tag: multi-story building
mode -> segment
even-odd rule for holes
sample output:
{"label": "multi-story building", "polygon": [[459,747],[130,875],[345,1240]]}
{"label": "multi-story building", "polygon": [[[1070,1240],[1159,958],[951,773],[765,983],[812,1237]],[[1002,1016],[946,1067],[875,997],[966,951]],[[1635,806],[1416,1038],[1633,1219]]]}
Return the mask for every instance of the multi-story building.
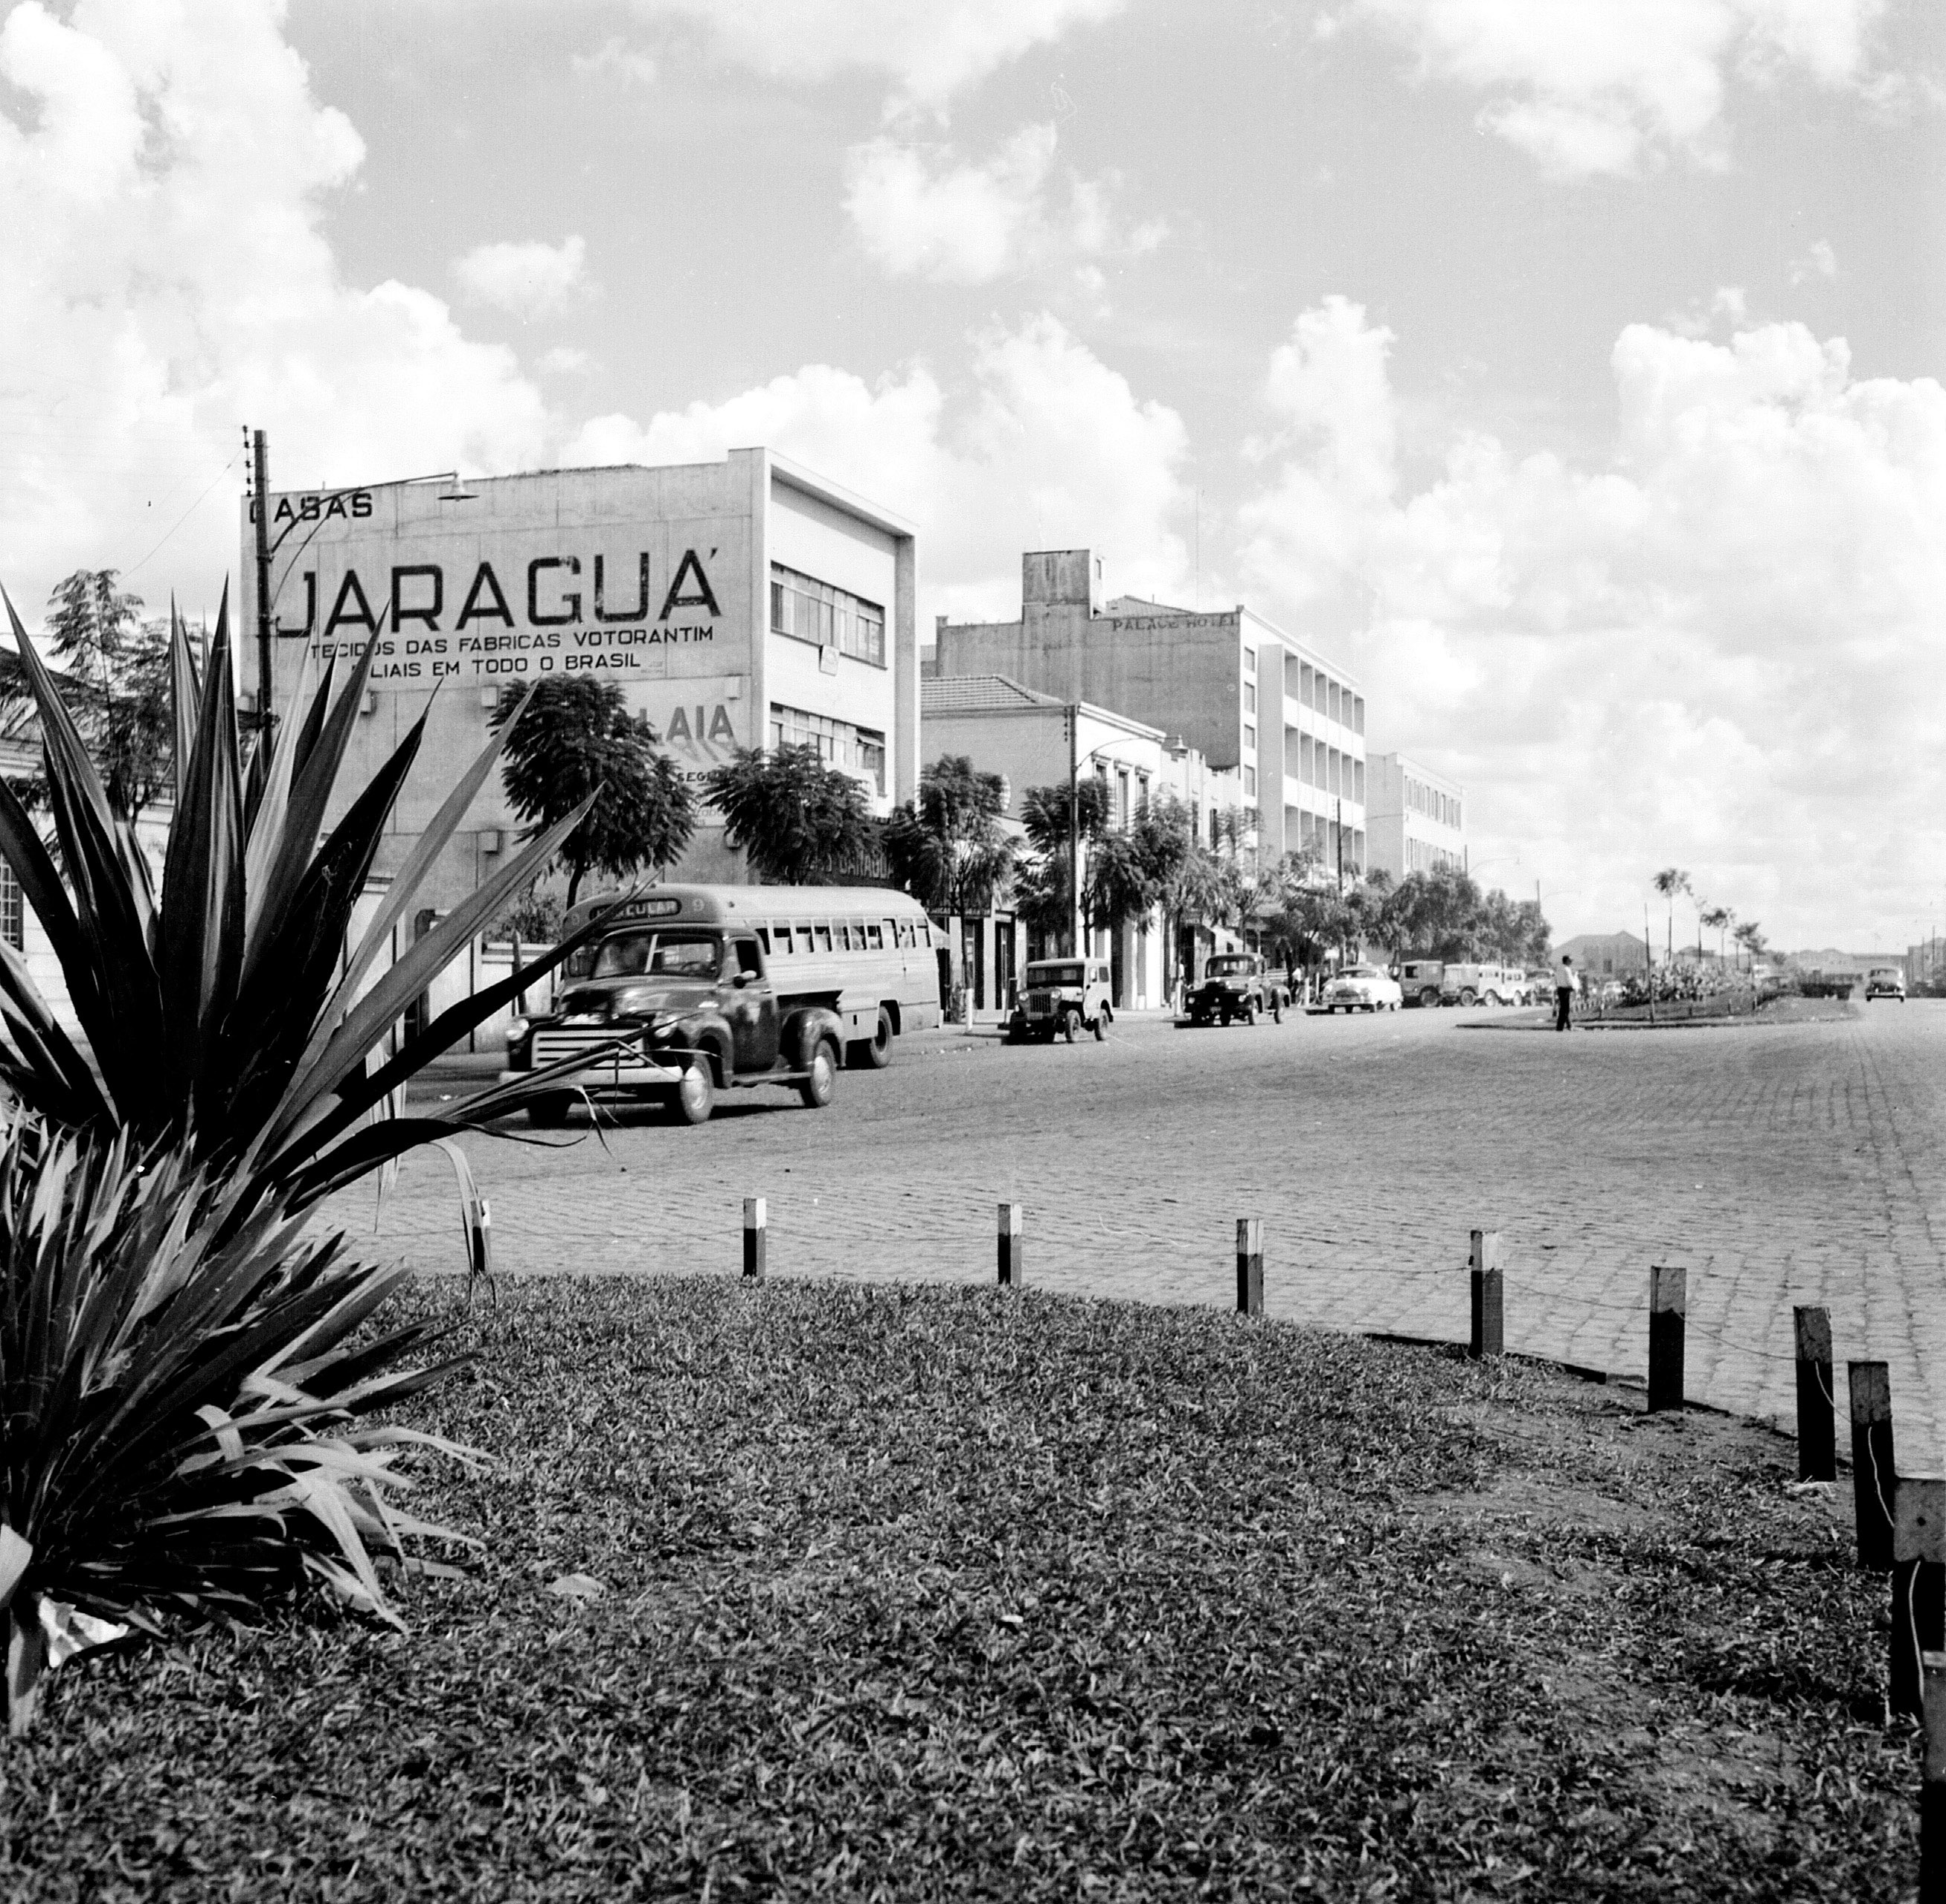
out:
{"label": "multi-story building", "polygon": [[1206,614],[1125,596],[1098,603],[1099,565],[1086,549],[1024,554],[1021,616],[1006,623],[937,623],[929,671],[937,677],[1000,674],[1063,702],[1089,702],[1180,736],[1217,771],[1237,773],[1244,814],[1254,816],[1256,846],[1271,859],[1308,847],[1335,869],[1340,856],[1348,875],[1367,865],[1365,703],[1349,671],[1243,605]]}
{"label": "multi-story building", "polygon": [[1464,869],[1467,860],[1464,788],[1399,752],[1370,756],[1367,823],[1371,867],[1388,872],[1395,880],[1441,868]]}
{"label": "multi-story building", "polygon": [[[287,696],[303,656],[343,666],[375,646],[369,692],[340,781],[341,804],[360,789],[422,714],[428,723],[418,765],[397,806],[375,871],[389,874],[484,740],[502,691],[509,685],[580,676],[619,682],[630,708],[646,714],[686,775],[697,781],[740,747],[805,742],[860,781],[878,813],[913,794],[919,762],[915,536],[910,524],[765,449],[735,449],[719,462],[653,468],[625,466],[272,495],[270,498],[274,701]],[[496,774],[483,786],[425,889],[429,906],[447,906],[476,884],[519,824]],[[748,875],[707,807],[695,842],[675,873],[689,878],[740,881]],[[238,659],[242,687],[256,688],[255,504],[246,504],[242,535],[245,593]]]}
{"label": "multi-story building", "polygon": [[1571,958],[1574,968],[1586,975],[1602,977],[1646,971],[1651,961],[1648,943],[1624,931],[1608,935],[1581,934],[1552,948],[1554,958]]}
{"label": "multi-story building", "polygon": [[[1239,797],[1237,773],[1213,771],[1197,750],[1158,727],[1085,701],[1071,705],[999,674],[930,678],[922,683],[923,752],[926,763],[963,755],[979,770],[1001,775],[1005,793],[1005,820],[1018,827],[1030,788],[1067,786],[1071,770],[1102,788],[1112,829],[1126,829],[1146,803],[1166,793],[1184,803],[1200,840],[1212,844],[1227,835],[1220,816],[1234,810]],[[1130,1009],[1160,1005],[1169,996],[1182,958],[1195,959],[1195,949],[1170,943],[1159,912],[1115,932],[1092,933],[1091,951],[1111,961],[1115,1004]],[[1055,953],[1060,947],[1040,942],[1004,910],[982,920],[963,920],[959,961],[971,1009],[991,1014],[1005,1009],[1010,985],[1027,959]]]}

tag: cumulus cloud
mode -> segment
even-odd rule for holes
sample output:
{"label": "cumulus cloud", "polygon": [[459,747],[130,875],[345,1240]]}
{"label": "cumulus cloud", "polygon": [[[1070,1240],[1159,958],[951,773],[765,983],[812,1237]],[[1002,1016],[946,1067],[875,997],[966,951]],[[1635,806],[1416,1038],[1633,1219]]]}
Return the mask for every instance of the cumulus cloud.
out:
{"label": "cumulus cloud", "polygon": [[558,246],[540,242],[502,242],[480,245],[453,262],[453,273],[469,298],[529,320],[560,311],[587,289],[585,242],[579,235],[571,235]]}
{"label": "cumulus cloud", "polygon": [[1733,72],[1758,85],[1796,73],[1827,88],[1879,83],[1868,71],[1870,30],[1885,9],[1885,0],[1355,0],[1357,13],[1416,53],[1422,74],[1495,95],[1481,111],[1480,124],[1560,175],[1626,174],[1675,150],[1704,165],[1721,164],[1725,150],[1722,116],[1726,79]]}
{"label": "cumulus cloud", "polygon": [[1049,122],[1024,127],[984,164],[955,163],[944,149],[916,147],[883,137],[854,149],[850,158],[846,208],[868,255],[891,276],[919,276],[942,282],[981,283],[1058,259],[1081,259],[1153,249],[1163,234],[1157,224],[1124,232],[1112,214],[1110,181],[1070,179],[1066,204],[1056,204],[1052,177],[1058,131]]}
{"label": "cumulus cloud", "polygon": [[1168,406],[1142,398],[1052,317],[1044,314],[1013,329],[996,329],[975,338],[969,373],[950,387],[918,363],[874,386],[845,369],[814,364],[722,401],[657,414],[645,424],[620,415],[592,421],[561,453],[566,464],[710,459],[737,446],[764,443],[915,520],[921,532],[924,626],[936,613],[989,615],[1018,609],[1020,552],[1027,547],[1091,546],[1104,556],[1115,588],[1166,596],[1181,594],[1190,566],[1175,522],[1187,499],[1178,471],[1188,446],[1182,419]]}
{"label": "cumulus cloud", "polygon": [[0,274],[1,389],[8,398],[9,453],[0,460],[0,572],[25,606],[75,566],[134,565],[175,520],[181,531],[134,583],[153,597],[174,576],[210,594],[236,554],[236,483],[216,480],[236,452],[241,420],[267,429],[276,483],[348,480],[450,464],[492,469],[538,461],[548,433],[544,405],[508,350],[468,340],[437,296],[396,281],[364,289],[342,282],[320,226],[323,196],[354,177],[363,149],[349,122],[314,98],[304,63],[280,36],[275,11],[246,0],[84,0],[65,21],[36,0],[23,0],[0,25],[0,74],[23,105],[0,110],[0,228],[8,232],[8,270]]}
{"label": "cumulus cloud", "polygon": [[704,27],[727,55],[758,71],[785,80],[817,82],[850,69],[888,75],[907,103],[938,110],[959,91],[1037,45],[1054,42],[1073,26],[1105,20],[1120,11],[1126,0],[941,0],[922,7],[907,0],[637,0],[638,11],[650,17],[691,21]]}
{"label": "cumulus cloud", "polygon": [[1366,677],[1376,745],[1422,750],[1471,782],[1478,825],[1544,877],[1568,925],[1611,930],[1639,919],[1639,873],[1673,861],[1693,868],[1707,894],[1765,922],[1781,943],[1845,943],[1880,930],[1898,943],[1946,846],[1946,717],[1911,684],[1946,672],[1946,558],[1933,529],[1946,506],[1946,392],[1935,380],[1855,379],[1846,346],[1795,324],[1763,324],[1716,343],[1636,324],[1615,344],[1616,448],[1605,467],[1579,468],[1552,453],[1516,458],[1486,436],[1447,444],[1438,477],[1414,492],[1400,477],[1398,406],[1383,372],[1390,338],[1354,305],[1335,300],[1300,319],[1266,384],[1274,470],[1243,511],[1246,572],[1302,626],[1337,620]]}
{"label": "cumulus cloud", "polygon": [[593,54],[570,55],[570,64],[574,72],[582,77],[612,79],[624,85],[652,85],[658,76],[658,64],[653,57],[633,48],[622,35],[611,35]]}

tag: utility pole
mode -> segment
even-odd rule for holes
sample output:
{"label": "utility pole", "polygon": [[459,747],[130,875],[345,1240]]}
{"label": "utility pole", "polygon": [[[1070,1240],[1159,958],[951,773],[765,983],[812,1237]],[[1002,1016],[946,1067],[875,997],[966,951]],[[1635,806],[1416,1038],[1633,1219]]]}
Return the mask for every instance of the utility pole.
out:
{"label": "utility pole", "polygon": [[1069,828],[1071,912],[1070,927],[1072,955],[1078,958],[1085,956],[1082,938],[1083,928],[1078,800],[1078,733],[1080,704],[1076,702],[1067,707],[1070,753]]}
{"label": "utility pole", "polygon": [[252,439],[255,498],[255,546],[257,577],[257,632],[258,656],[256,724],[259,732],[267,735],[273,720],[273,651],[272,609],[270,596],[270,554],[267,434],[260,429],[255,431]]}

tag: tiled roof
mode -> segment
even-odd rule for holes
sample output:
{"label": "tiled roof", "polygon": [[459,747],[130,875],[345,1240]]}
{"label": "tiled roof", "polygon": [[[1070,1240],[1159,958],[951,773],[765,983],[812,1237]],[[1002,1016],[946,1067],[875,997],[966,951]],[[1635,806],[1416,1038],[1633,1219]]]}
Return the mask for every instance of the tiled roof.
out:
{"label": "tiled roof", "polygon": [[1034,691],[1002,674],[976,675],[922,678],[921,717],[959,712],[981,712],[1042,706],[1058,708],[1063,705],[1057,697]]}

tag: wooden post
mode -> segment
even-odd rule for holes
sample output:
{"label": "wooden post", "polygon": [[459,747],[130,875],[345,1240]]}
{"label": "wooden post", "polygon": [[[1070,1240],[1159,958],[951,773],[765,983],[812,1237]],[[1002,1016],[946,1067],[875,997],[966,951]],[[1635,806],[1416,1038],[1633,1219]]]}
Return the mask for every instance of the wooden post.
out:
{"label": "wooden post", "polygon": [[1946,1904],[1946,1652],[1928,1650],[1923,1656],[1923,1765],[1921,1803],[1920,1904]]}
{"label": "wooden post", "polygon": [[1469,1353],[1472,1359],[1500,1356],[1503,1353],[1503,1273],[1500,1233],[1475,1230],[1470,1233],[1471,1328]]}
{"label": "wooden post", "polygon": [[1020,1288],[1023,1282],[1023,1206],[1017,1202],[1002,1202],[998,1205],[998,1236],[997,1245],[998,1282],[1002,1288]]}
{"label": "wooden post", "polygon": [[1894,1494],[1895,1523],[1887,1702],[1892,1711],[1917,1716],[1923,1714],[1922,1654],[1946,1648],[1946,1477],[1901,1476]]}
{"label": "wooden post", "polygon": [[1848,1376],[1858,1564],[1864,1569],[1882,1572],[1890,1569],[1893,1558],[1893,1501],[1896,1474],[1888,1365],[1882,1362],[1849,1362]]}
{"label": "wooden post", "polygon": [[746,1279],[763,1279],[767,1270],[767,1204],[764,1198],[758,1197],[743,1199],[743,1274]]}
{"label": "wooden post", "polygon": [[1832,1482],[1836,1479],[1831,1338],[1829,1312],[1824,1307],[1794,1307],[1799,1480]]}
{"label": "wooden post", "polygon": [[1686,1270],[1682,1267],[1651,1266],[1647,1409],[1650,1412],[1681,1410],[1684,1403],[1684,1359],[1686,1300]]}
{"label": "wooden post", "polygon": [[1251,1217],[1237,1219],[1236,1248],[1237,1285],[1237,1307],[1238,1313],[1256,1316],[1262,1313],[1263,1293],[1261,1219]]}

